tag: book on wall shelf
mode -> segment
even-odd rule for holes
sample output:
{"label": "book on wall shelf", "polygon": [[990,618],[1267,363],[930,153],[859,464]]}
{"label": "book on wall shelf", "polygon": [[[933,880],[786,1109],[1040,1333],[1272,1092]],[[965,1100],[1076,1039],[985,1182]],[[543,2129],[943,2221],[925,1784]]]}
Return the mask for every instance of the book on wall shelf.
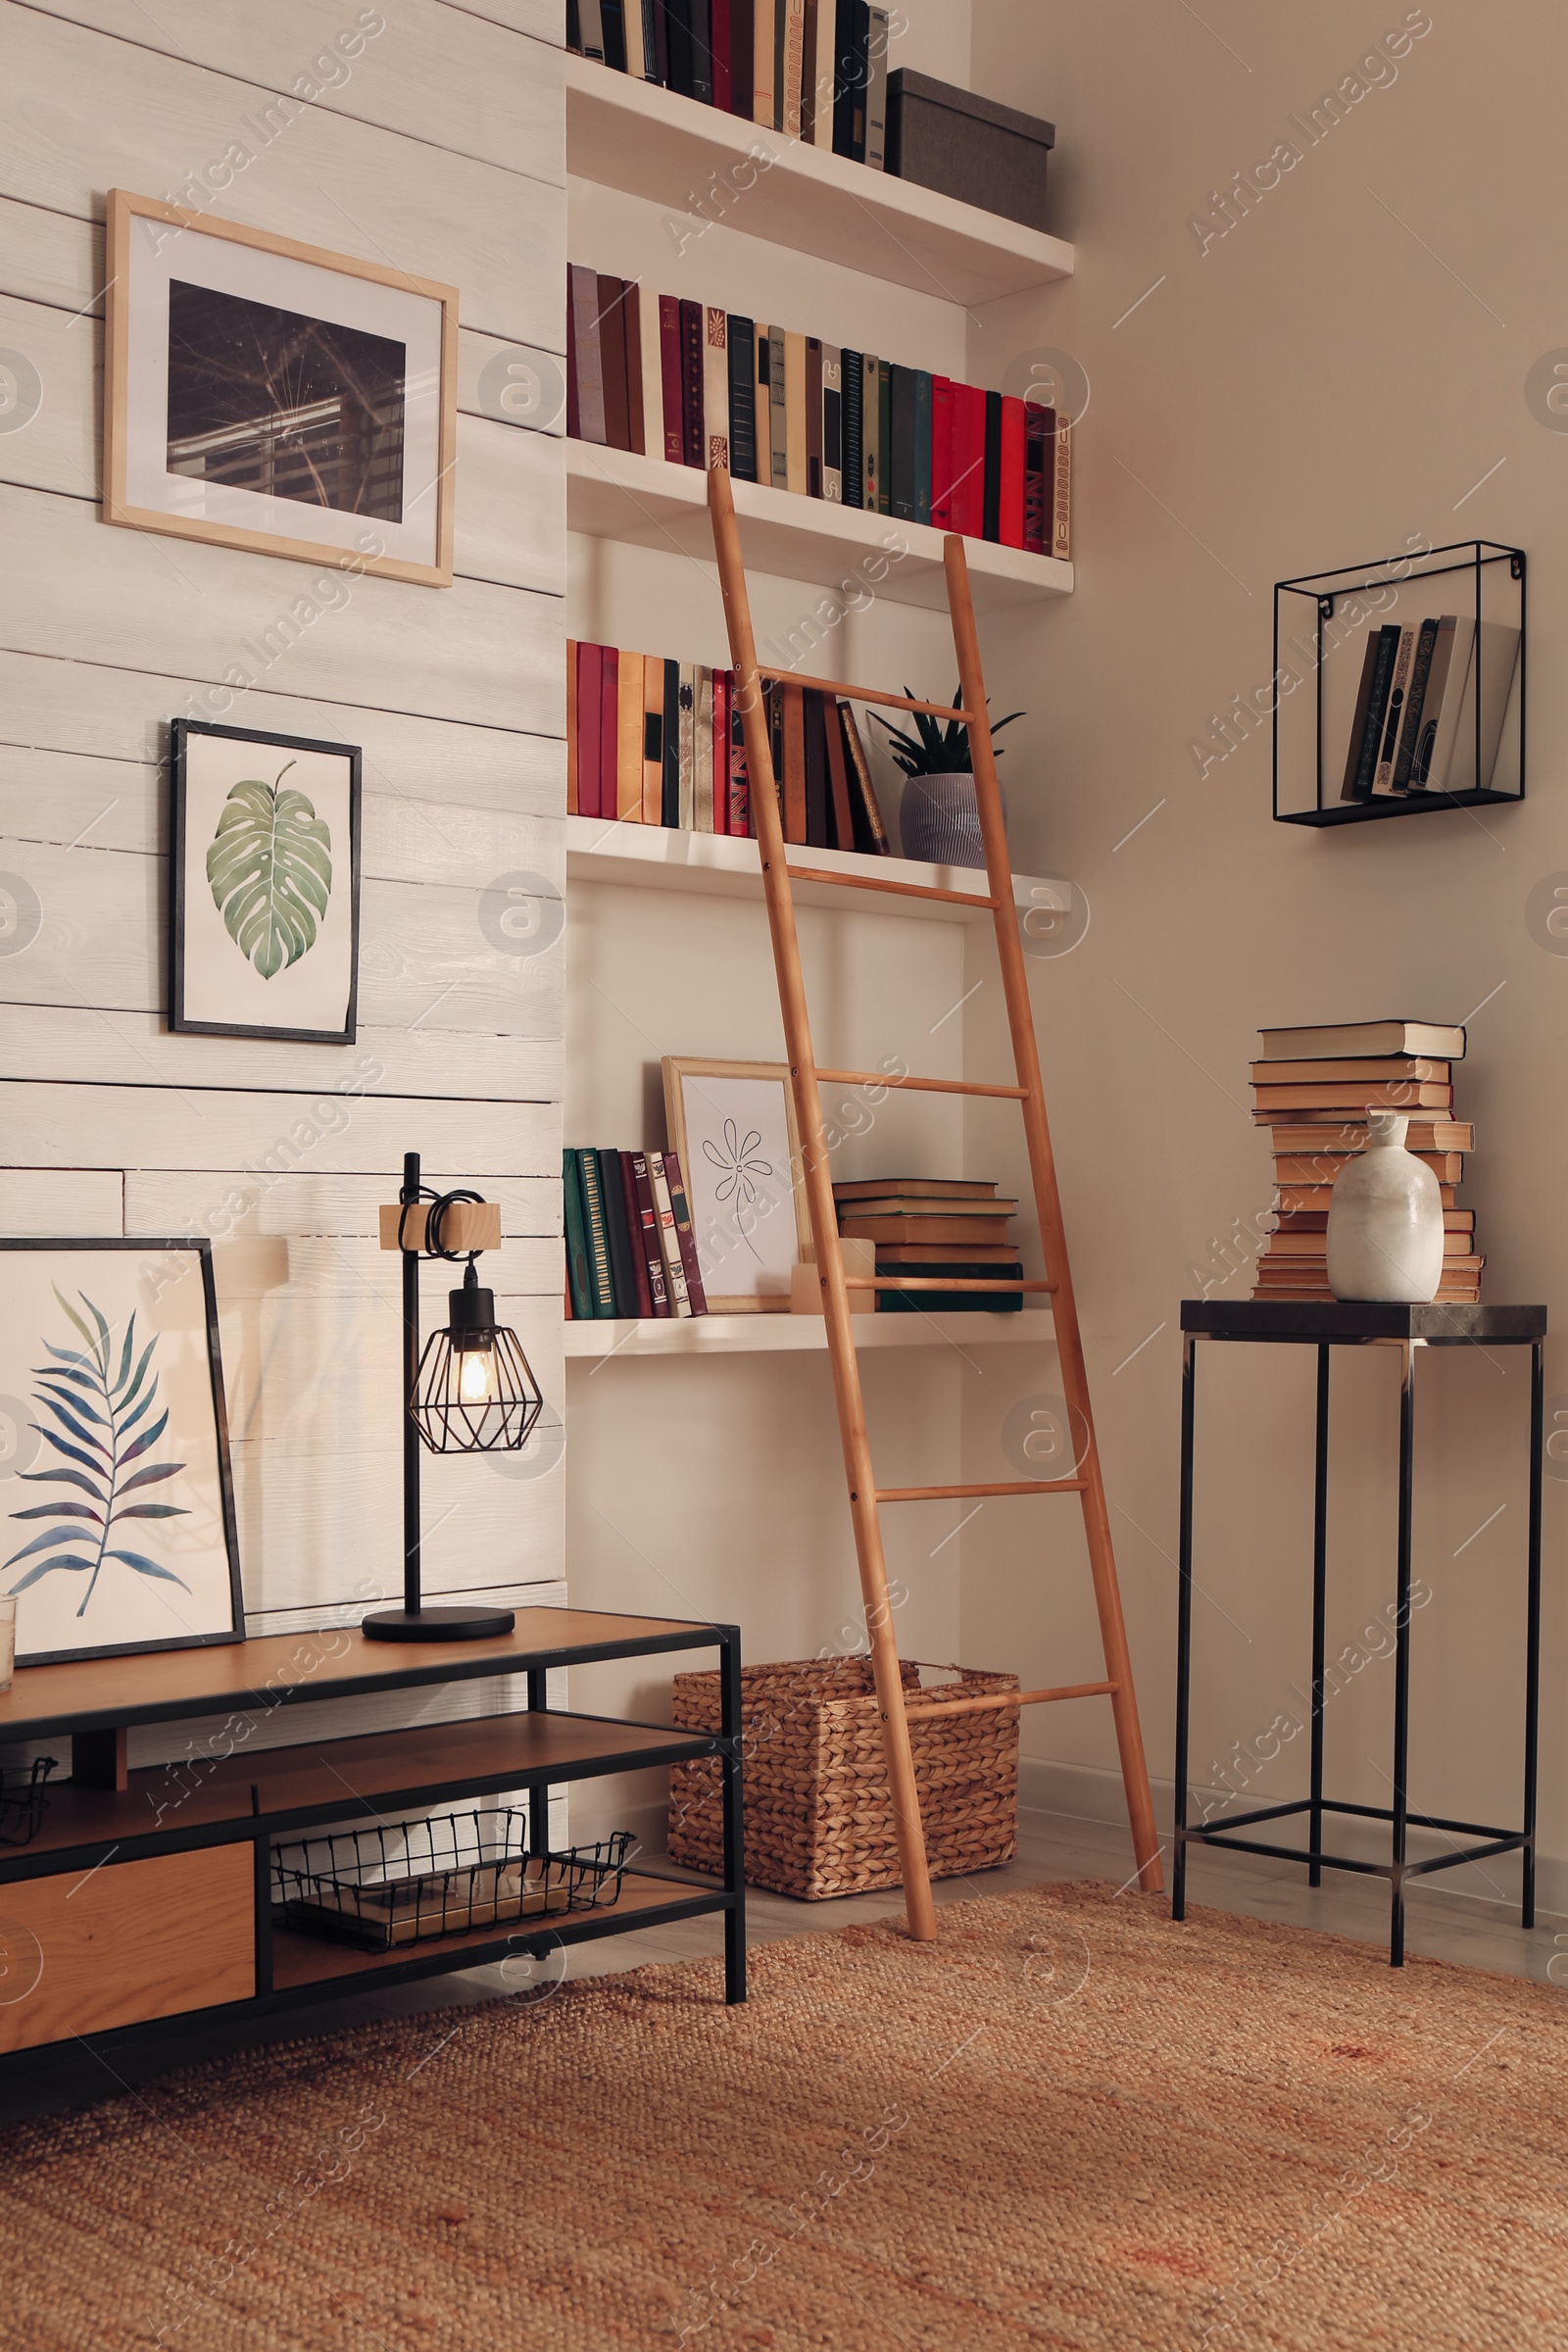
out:
{"label": "book on wall shelf", "polygon": [[635,283],[574,265],[568,267],[567,436],[698,468],[726,466],[733,478],[1069,563],[1071,550],[1071,424],[1055,410],[826,342],[812,335],[673,296],[644,295]]}
{"label": "book on wall shelf", "polygon": [[[743,726],[732,671],[569,639],[567,643],[567,813],[741,838],[755,837]],[[764,705],[785,838],[793,846],[890,856],[891,845],[873,782],[863,738],[852,706],[823,691],[780,679],[764,686]]]}
{"label": "book on wall shelf", "polygon": [[[1016,1242],[1008,1235],[1018,1200],[999,1198],[995,1181],[890,1177],[836,1183],[833,1188],[841,1237],[873,1243],[876,1275],[911,1282],[922,1276],[927,1280],[1022,1281],[1023,1268]],[[1022,1292],[909,1289],[876,1293],[877,1312],[1014,1312],[1023,1308]]]}
{"label": "book on wall shelf", "polygon": [[1407,1117],[1406,1149],[1431,1168],[1439,1182],[1445,1228],[1445,1257],[1437,1298],[1440,1301],[1478,1302],[1485,1258],[1477,1252],[1474,1212],[1455,1203],[1466,1152],[1473,1149],[1473,1126],[1453,1116],[1452,1065],[1465,1054],[1465,1031],[1460,1026],[1393,1020],[1260,1031],[1263,1055],[1251,1064],[1255,1125],[1268,1131],[1274,1157],[1277,1217],[1256,1265],[1253,1298],[1331,1300],[1327,1275],[1327,1223],[1333,1184],[1339,1173],[1368,1148],[1370,1112],[1390,1109]]}
{"label": "book on wall shelf", "polygon": [[708,1313],[683,1174],[676,1152],[567,1147],[564,1152],[564,1310],[567,1320],[690,1318]]}
{"label": "book on wall shelf", "polygon": [[[1521,629],[1499,621],[1442,613],[1406,623],[1389,622],[1368,634],[1344,765],[1341,801],[1491,789],[1522,640]],[[1477,694],[1480,698],[1479,767],[1477,740]]]}

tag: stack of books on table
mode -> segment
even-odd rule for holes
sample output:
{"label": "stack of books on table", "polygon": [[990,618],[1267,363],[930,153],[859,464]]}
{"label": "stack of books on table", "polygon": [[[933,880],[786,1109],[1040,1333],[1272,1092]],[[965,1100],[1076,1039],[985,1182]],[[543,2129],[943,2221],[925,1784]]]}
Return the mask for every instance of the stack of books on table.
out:
{"label": "stack of books on table", "polygon": [[[755,835],[747,761],[733,672],[585,642],[567,641],[567,813],[742,837]],[[855,711],[829,694],[785,680],[767,684],[763,693],[785,837],[790,844],[887,855],[891,850]]]}
{"label": "stack of books on table", "polygon": [[705,1315],[708,1311],[687,1197],[677,1153],[568,1147],[564,1153],[564,1219],[566,1266],[565,1310],[568,1319],[646,1319]]}
{"label": "stack of books on table", "polygon": [[[894,1177],[834,1184],[841,1236],[872,1242],[875,1249],[875,1272],[900,1279],[1021,1280],[1024,1274],[1016,1243],[1007,1232],[1018,1201],[998,1198],[995,1182]],[[940,1290],[877,1292],[878,1312],[1019,1311],[1024,1301],[1020,1292]]]}
{"label": "stack of books on table", "polygon": [[727,468],[734,478],[1066,561],[1071,560],[1071,456],[1069,420],[1055,411],[675,296],[655,297],[631,282],[575,264],[567,269],[567,433],[575,439],[643,454],[658,447],[671,464]]}
{"label": "stack of books on table", "polygon": [[882,172],[887,151],[889,10],[860,0],[565,0],[566,47],[626,74]]}
{"label": "stack of books on table", "polygon": [[1369,1111],[1389,1109],[1408,1118],[1405,1148],[1432,1169],[1440,1185],[1446,1227],[1446,1256],[1438,1299],[1477,1302],[1484,1258],[1477,1254],[1473,1211],[1454,1205],[1465,1153],[1473,1148],[1473,1127],[1453,1117],[1452,1065],[1466,1051],[1463,1027],[1396,1020],[1259,1032],[1264,1055],[1250,1066],[1255,1098],[1254,1123],[1269,1131],[1275,1161],[1277,1218],[1257,1264],[1253,1298],[1330,1300],[1327,1275],[1327,1223],[1333,1180],[1367,1147]]}

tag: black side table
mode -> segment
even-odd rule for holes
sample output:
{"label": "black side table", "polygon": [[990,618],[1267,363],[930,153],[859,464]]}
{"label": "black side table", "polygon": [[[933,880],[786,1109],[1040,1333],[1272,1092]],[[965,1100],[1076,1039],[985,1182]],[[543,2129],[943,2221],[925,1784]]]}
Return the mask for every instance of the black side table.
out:
{"label": "black side table", "polygon": [[[1391,1966],[1403,1965],[1405,1880],[1517,1849],[1523,1858],[1522,1923],[1534,1927],[1539,1694],[1544,1306],[1249,1300],[1228,1303],[1191,1299],[1182,1301],[1183,1366],[1176,1745],[1172,1915],[1185,1917],[1186,1848],[1195,1842],[1307,1864],[1311,1886],[1320,1886],[1323,1867],[1384,1877],[1391,1885]],[[1200,1339],[1317,1347],[1310,1792],[1307,1797],[1232,1816],[1218,1830],[1188,1826],[1196,1345]],[[1517,1832],[1409,1812],[1407,1794],[1415,1365],[1420,1346],[1529,1346],[1532,1349],[1523,1826]],[[1322,1794],[1330,1357],[1333,1347],[1379,1343],[1398,1345],[1403,1358],[1399,1442],[1393,1805],[1385,1807],[1337,1802]],[[1378,1864],[1326,1852],[1322,1843],[1325,1813],[1389,1822],[1392,1858]],[[1308,1845],[1298,1849],[1237,1836],[1235,1832],[1304,1813],[1309,1817]],[[1481,1840],[1430,1859],[1407,1861],[1407,1832],[1411,1826]]]}

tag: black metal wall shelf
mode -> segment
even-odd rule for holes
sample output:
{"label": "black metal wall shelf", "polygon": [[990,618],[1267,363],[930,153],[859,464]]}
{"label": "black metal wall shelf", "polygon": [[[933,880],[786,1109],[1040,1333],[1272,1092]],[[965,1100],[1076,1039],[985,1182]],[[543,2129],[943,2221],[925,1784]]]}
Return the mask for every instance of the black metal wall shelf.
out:
{"label": "black metal wall shelf", "polygon": [[[1275,583],[1274,595],[1272,792],[1274,820],[1317,829],[1420,813],[1515,805],[1525,797],[1526,643],[1526,555],[1518,548],[1477,539]],[[1517,662],[1499,711],[1495,692],[1489,704],[1484,669],[1478,664],[1479,690],[1470,695],[1448,772],[1490,778],[1486,787],[1464,782],[1449,790],[1428,786],[1354,800],[1343,797],[1342,784],[1369,627],[1419,620],[1435,602],[1451,605],[1460,623],[1502,622],[1519,631]],[[1427,581],[1446,581],[1442,599],[1426,591]],[[1492,736],[1498,747],[1489,762]]]}

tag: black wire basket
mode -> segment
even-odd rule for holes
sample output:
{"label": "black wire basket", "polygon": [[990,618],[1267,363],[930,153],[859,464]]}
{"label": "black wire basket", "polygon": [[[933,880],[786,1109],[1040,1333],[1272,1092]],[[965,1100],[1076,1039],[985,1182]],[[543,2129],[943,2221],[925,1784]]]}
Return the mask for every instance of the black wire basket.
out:
{"label": "black wire basket", "polygon": [[56,1758],[41,1755],[34,1759],[30,1767],[12,1775],[0,1771],[0,1845],[25,1845],[37,1835],[48,1800],[44,1786],[56,1766]]}
{"label": "black wire basket", "polygon": [[278,1925],[380,1950],[431,1940],[508,1922],[613,1906],[618,1897],[632,1836],[620,1831],[595,1843],[535,1857],[526,1851],[526,1814],[504,1808],[383,1825],[276,1847],[272,1856],[273,1920]]}

